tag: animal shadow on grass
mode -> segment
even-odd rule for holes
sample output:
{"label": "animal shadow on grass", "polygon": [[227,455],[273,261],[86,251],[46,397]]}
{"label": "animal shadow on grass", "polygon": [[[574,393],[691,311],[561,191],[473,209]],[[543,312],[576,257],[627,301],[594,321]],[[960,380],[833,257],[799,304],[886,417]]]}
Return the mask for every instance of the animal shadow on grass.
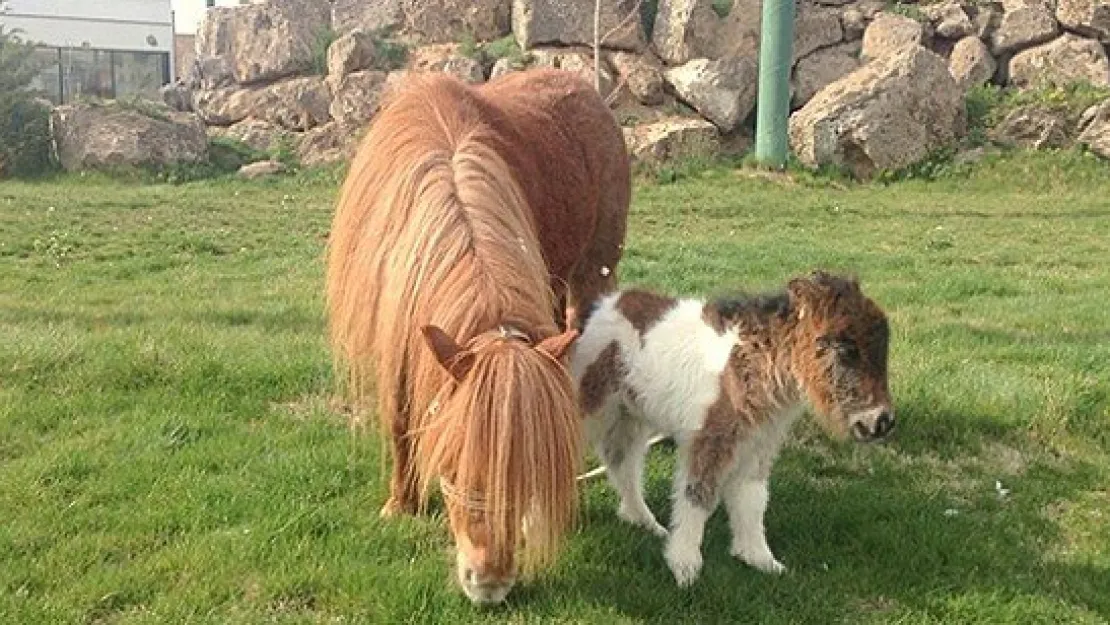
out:
{"label": "animal shadow on grass", "polygon": [[[662,557],[663,541],[616,518],[617,498],[603,477],[587,485],[581,531],[570,541],[561,569],[544,581],[521,588],[512,604],[528,612],[559,609],[550,599],[602,606],[639,622],[831,622],[909,612],[947,621],[945,601],[958,596],[1012,598],[1036,595],[1043,602],[1086,610],[1110,619],[1110,594],[1100,589],[1098,566],[1062,563],[1048,555],[1066,537],[1050,511],[1060,502],[1074,500],[1080,493],[1099,487],[1099,470],[1088,464],[1036,453],[1018,470],[1000,474],[997,465],[978,455],[992,445],[1006,445],[988,419],[935,413],[915,424],[915,416],[931,409],[910,404],[900,411],[900,434],[881,447],[834,443],[820,437],[812,420],[795,428],[797,443],[787,446],[773,471],[766,527],[771,548],[789,570],[779,578],[755,571],[728,555],[729,533],[723,509],[719,508],[707,525],[702,549],[706,565],[692,588],[678,589]],[[674,452],[662,445],[650,453],[646,482],[647,502],[665,525],[670,513],[669,492]],[[920,444],[901,445],[899,439],[934,438],[959,419],[966,429],[947,449],[950,460],[940,460]]]}

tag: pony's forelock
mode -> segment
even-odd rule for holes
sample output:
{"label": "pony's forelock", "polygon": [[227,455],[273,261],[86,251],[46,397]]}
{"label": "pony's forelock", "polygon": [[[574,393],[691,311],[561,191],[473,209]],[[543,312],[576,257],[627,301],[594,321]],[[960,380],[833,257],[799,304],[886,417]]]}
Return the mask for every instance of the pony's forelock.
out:
{"label": "pony's forelock", "polygon": [[[473,505],[477,502],[493,536],[504,538],[486,546],[496,561],[506,561],[519,548],[521,572],[527,576],[552,562],[562,536],[574,520],[577,500],[575,481],[581,456],[580,426],[573,385],[567,368],[553,358],[523,342],[487,334],[478,337],[471,345],[476,361],[464,380],[440,395],[434,413],[418,438],[420,489],[425,494],[436,485],[436,476],[443,476],[452,492],[447,505]],[[520,530],[527,523],[527,537]]]}

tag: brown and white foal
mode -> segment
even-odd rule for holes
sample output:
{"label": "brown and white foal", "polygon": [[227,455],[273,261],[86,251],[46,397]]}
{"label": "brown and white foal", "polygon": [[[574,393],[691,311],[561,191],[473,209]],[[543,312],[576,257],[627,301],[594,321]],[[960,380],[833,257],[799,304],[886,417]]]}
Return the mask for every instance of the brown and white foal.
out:
{"label": "brown and white foal", "polygon": [[[638,290],[618,292],[603,297],[585,319],[583,332],[572,353],[571,365],[587,420],[587,432],[620,499],[619,517],[667,538],[665,558],[678,584],[685,587],[697,578],[702,564],[701,545],[705,522],[723,498],[732,532],[731,553],[756,569],[775,574],[785,570],[767,545],[763,524],[771,467],[789,430],[808,403],[831,434],[869,441],[885,437],[895,426],[887,379],[888,323],[882,310],[862,293],[856,281],[820,272],[792,280],[780,294],[714,300],[678,299]],[[642,474],[648,439],[657,434],[673,437],[678,446],[670,533],[658,523],[643,499]]]}

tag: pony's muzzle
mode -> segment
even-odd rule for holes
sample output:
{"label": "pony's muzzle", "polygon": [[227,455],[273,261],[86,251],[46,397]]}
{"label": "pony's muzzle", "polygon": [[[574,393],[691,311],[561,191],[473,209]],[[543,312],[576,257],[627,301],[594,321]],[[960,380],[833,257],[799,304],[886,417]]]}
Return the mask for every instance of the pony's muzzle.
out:
{"label": "pony's muzzle", "polygon": [[895,426],[895,419],[892,410],[885,408],[879,408],[856,414],[852,420],[851,429],[852,435],[857,441],[866,442],[881,440],[889,436]]}

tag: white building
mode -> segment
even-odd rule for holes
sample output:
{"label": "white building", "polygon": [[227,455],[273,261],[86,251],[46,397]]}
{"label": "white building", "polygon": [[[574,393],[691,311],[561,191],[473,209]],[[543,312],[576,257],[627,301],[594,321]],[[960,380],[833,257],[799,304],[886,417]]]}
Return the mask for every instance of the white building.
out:
{"label": "white building", "polygon": [[136,94],[156,96],[158,88],[170,81],[174,73],[174,16],[170,0],[6,0],[7,11],[0,15],[0,22],[6,30],[21,29],[22,37],[39,45],[36,56],[43,68],[35,86],[56,102],[69,102],[82,95],[109,98],[123,97]]}

